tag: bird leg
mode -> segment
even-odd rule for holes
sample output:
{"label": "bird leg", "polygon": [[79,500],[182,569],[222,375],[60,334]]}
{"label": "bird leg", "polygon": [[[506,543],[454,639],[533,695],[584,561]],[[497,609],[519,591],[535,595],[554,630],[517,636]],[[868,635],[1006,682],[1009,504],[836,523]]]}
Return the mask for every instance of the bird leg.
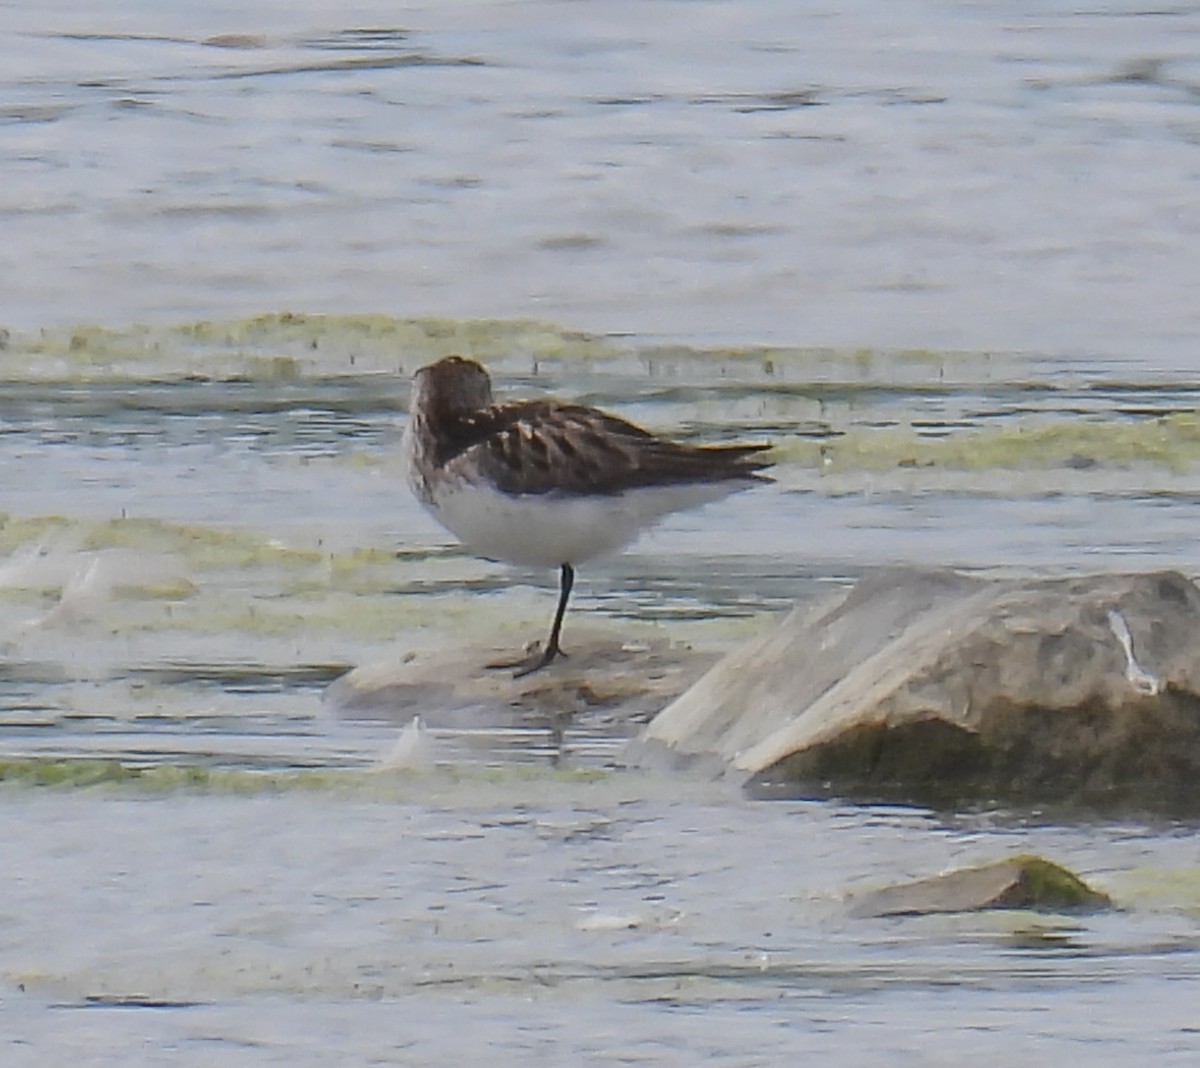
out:
{"label": "bird leg", "polygon": [[563,563],[560,569],[560,595],[553,623],[545,648],[540,650],[535,648],[529,656],[519,661],[487,664],[488,669],[503,669],[516,668],[513,678],[522,678],[543,668],[559,657],[566,658],[567,654],[560,647],[559,640],[566,609],[574,581],[574,568],[569,564]]}

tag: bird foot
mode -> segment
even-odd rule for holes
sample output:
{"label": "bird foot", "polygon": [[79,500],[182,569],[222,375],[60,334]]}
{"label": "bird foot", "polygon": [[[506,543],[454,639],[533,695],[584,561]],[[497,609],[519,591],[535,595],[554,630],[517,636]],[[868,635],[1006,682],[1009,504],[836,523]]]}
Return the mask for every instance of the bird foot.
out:
{"label": "bird foot", "polygon": [[514,670],[513,679],[519,679],[542,669],[558,658],[566,659],[568,655],[556,645],[549,646],[542,651],[540,641],[532,641],[525,648],[526,656],[516,661],[489,662],[484,667],[489,670]]}

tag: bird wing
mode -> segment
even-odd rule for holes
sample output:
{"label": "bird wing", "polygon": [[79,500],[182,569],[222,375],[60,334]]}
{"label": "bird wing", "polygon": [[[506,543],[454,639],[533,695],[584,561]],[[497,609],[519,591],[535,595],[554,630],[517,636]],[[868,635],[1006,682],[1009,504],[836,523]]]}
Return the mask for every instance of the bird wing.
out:
{"label": "bird wing", "polygon": [[464,418],[456,436],[461,448],[445,462],[448,469],[459,465],[480,470],[504,492],[512,494],[540,494],[555,492],[571,495],[614,494],[630,488],[739,479],[767,481],[755,472],[771,464],[756,455],[769,445],[692,446],[663,439],[617,416],[593,408],[550,401],[535,401],[490,406]]}

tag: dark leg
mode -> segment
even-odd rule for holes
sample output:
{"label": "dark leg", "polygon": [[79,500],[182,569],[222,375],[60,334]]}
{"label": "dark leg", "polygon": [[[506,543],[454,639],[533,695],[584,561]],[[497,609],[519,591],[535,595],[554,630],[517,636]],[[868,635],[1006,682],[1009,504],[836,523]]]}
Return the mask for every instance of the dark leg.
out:
{"label": "dark leg", "polygon": [[573,567],[569,564],[562,564],[560,571],[560,596],[548,642],[547,651],[551,659],[555,656],[565,656],[559,645],[560,634],[569,598],[573,588],[574,576]]}
{"label": "dark leg", "polygon": [[558,657],[566,657],[559,644],[561,629],[574,580],[574,571],[572,565],[563,563],[560,570],[560,597],[550,634],[545,648],[540,654],[536,654],[532,660],[520,666],[514,677],[521,678],[545,667]]}

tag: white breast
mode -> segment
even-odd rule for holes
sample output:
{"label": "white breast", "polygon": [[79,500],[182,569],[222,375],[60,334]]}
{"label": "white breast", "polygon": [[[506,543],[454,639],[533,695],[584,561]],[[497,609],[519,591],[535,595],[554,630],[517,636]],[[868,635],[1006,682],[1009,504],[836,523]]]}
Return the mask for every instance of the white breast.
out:
{"label": "white breast", "polygon": [[469,549],[481,557],[529,566],[556,567],[565,563],[574,565],[621,550],[663,515],[709,502],[748,486],[742,481],[629,490],[619,494],[585,497],[549,494],[509,496],[482,482],[455,481],[434,484],[428,506],[433,515]]}

